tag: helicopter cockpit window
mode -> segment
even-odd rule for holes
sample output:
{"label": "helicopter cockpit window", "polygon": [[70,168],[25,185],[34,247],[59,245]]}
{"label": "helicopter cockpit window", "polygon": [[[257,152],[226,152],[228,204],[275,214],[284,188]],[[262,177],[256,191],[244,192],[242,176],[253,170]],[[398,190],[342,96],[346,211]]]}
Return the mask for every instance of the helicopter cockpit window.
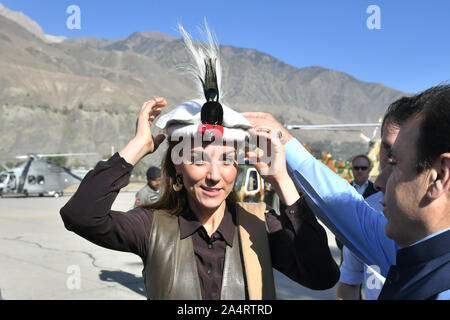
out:
{"label": "helicopter cockpit window", "polygon": [[7,175],[0,175],[0,183],[2,183],[7,179]]}
{"label": "helicopter cockpit window", "polygon": [[31,184],[36,184],[36,177],[33,175],[29,175],[28,178],[28,183]]}
{"label": "helicopter cockpit window", "polygon": [[38,176],[37,177],[37,183],[41,185],[45,183],[45,179],[44,176],[40,175]]}
{"label": "helicopter cockpit window", "polygon": [[8,183],[8,188],[12,190],[14,190],[16,187],[16,177],[15,175],[11,175],[9,180]]}
{"label": "helicopter cockpit window", "polygon": [[253,191],[258,190],[258,181],[257,172],[255,169],[254,171],[250,171],[248,183],[248,187],[247,190],[249,191]]}

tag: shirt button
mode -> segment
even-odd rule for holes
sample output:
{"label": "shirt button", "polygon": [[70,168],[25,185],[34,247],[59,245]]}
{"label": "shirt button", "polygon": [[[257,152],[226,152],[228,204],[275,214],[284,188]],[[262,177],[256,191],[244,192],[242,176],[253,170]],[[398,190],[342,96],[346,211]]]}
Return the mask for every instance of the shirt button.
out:
{"label": "shirt button", "polygon": [[208,248],[211,249],[212,249],[212,244],[208,244]]}
{"label": "shirt button", "polygon": [[211,270],[209,268],[207,271],[208,276],[209,275],[211,274]]}
{"label": "shirt button", "polygon": [[290,215],[291,214],[294,214],[295,212],[295,210],[289,210]]}

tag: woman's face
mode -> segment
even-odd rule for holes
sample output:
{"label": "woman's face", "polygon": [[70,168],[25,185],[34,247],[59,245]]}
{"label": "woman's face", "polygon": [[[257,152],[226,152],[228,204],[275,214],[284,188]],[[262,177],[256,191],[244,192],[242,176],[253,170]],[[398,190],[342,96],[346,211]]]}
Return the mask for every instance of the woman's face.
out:
{"label": "woman's face", "polygon": [[191,149],[191,159],[190,163],[183,163],[175,166],[177,173],[182,175],[184,187],[186,188],[189,204],[193,210],[215,210],[221,205],[231,192],[233,188],[238,169],[236,158],[236,150],[234,146],[228,146],[220,144],[211,143],[195,147]]}

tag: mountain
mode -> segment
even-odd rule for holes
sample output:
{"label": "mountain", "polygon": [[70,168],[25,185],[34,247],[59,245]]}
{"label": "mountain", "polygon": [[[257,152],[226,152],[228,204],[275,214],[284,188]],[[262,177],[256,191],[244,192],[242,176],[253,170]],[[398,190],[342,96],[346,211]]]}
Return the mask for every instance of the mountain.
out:
{"label": "mountain", "polygon": [[50,43],[58,43],[64,41],[66,38],[62,36],[57,36],[49,35],[45,34],[40,26],[34,21],[22,13],[10,10],[6,8],[0,3],[0,15],[5,17],[17,23],[44,41]]}
{"label": "mountain", "polygon": [[[189,63],[182,39],[155,32],[137,32],[122,39],[105,39],[87,38],[67,39],[58,43],[45,41],[38,32],[31,32],[23,24],[28,18],[23,16],[15,21],[0,15],[0,115],[3,123],[0,127],[0,142],[1,156],[10,156],[31,152],[98,152],[102,154],[110,153],[113,145],[116,150],[124,146],[133,135],[137,114],[143,102],[155,96],[164,96],[169,103],[168,110],[182,102],[197,97],[192,80],[175,67]],[[226,90],[225,103],[240,111],[268,111],[284,123],[299,124],[353,122],[375,122],[382,115],[389,104],[404,93],[380,84],[362,82],[347,74],[319,67],[296,68],[268,55],[252,49],[221,46],[224,84]],[[360,141],[357,133],[298,132],[294,134],[308,143],[329,139],[337,142],[348,141]]]}

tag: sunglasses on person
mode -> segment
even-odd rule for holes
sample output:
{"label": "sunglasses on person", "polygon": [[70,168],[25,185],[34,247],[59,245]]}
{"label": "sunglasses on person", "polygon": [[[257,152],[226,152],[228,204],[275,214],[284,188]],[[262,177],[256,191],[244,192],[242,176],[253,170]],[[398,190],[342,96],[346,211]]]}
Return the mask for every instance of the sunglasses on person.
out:
{"label": "sunglasses on person", "polygon": [[366,166],[353,166],[352,168],[356,171],[362,170],[360,171],[365,171],[370,167]]}

